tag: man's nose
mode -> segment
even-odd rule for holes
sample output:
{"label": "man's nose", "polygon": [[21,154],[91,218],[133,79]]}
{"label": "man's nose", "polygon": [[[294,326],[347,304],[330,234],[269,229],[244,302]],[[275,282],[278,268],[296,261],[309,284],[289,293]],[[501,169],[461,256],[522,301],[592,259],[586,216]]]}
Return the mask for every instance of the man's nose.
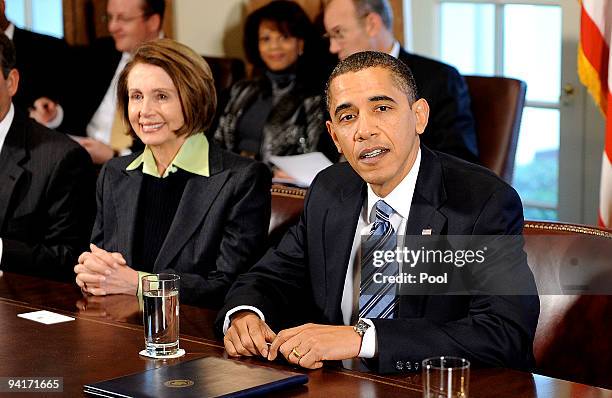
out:
{"label": "man's nose", "polygon": [[360,141],[369,139],[371,136],[376,135],[376,130],[374,120],[368,115],[364,113],[359,115],[356,126],[356,140]]}
{"label": "man's nose", "polygon": [[329,51],[333,54],[338,54],[340,51],[340,47],[335,39],[331,38],[330,37]]}

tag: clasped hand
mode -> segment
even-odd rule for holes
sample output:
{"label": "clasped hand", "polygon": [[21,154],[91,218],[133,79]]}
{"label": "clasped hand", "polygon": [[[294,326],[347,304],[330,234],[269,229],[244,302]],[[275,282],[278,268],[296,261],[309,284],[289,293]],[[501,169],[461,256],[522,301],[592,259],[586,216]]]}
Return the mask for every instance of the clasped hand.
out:
{"label": "clasped hand", "polygon": [[73,268],[76,274],[76,284],[85,292],[93,295],[124,294],[136,295],[138,286],[138,273],[129,266],[121,254],[116,252],[111,253],[90,243],[91,252],[83,252],[78,259],[78,264]]}
{"label": "clasped hand", "polygon": [[354,331],[352,326],[339,326],[315,324],[306,324],[293,328],[282,330],[276,335],[262,319],[250,310],[238,313],[232,317],[231,325],[224,338],[224,343],[226,350],[230,356],[262,356],[271,361],[277,358],[279,353],[291,363],[310,369],[317,369],[323,366],[323,360],[340,360],[358,357],[361,346],[361,337]]}

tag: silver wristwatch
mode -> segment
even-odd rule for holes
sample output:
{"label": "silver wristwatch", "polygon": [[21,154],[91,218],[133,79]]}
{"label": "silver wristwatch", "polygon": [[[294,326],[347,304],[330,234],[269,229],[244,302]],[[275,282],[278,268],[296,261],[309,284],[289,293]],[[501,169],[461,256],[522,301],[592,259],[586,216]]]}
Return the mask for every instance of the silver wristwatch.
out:
{"label": "silver wristwatch", "polygon": [[359,320],[356,325],[353,326],[353,328],[358,335],[359,335],[362,339],[366,331],[370,326],[370,324],[369,324],[362,319],[359,319]]}

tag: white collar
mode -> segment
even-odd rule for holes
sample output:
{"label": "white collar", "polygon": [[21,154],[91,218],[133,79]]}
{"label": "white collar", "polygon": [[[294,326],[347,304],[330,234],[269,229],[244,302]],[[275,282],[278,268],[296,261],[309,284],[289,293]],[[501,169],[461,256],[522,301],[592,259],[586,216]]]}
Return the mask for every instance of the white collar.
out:
{"label": "white collar", "polygon": [[0,150],[1,152],[3,146],[9,130],[14,118],[14,113],[15,113],[13,104],[11,103],[9,110],[2,121],[0,121]]}
{"label": "white collar", "polygon": [[395,40],[391,50],[389,53],[389,55],[390,55],[397,59],[399,57],[400,51],[400,43],[396,40]]}
{"label": "white collar", "polygon": [[405,219],[407,219],[409,214],[413,195],[415,188],[421,161],[421,150],[419,149],[415,161],[410,171],[394,189],[384,198],[382,198],[376,195],[369,184],[368,185],[367,207],[368,211],[367,216],[370,223],[372,221],[374,206],[378,200],[384,200],[387,204],[393,208],[395,212]]}
{"label": "white collar", "polygon": [[15,30],[15,26],[13,23],[9,23],[9,24],[4,33],[12,42],[13,39]]}

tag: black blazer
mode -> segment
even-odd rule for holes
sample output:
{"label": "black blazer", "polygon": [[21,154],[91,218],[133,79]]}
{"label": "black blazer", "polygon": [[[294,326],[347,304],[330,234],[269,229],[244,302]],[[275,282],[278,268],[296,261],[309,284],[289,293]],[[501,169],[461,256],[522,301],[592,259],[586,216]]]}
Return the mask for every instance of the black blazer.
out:
{"label": "black blazer", "polygon": [[108,89],[123,54],[115,49],[114,40],[110,37],[96,40],[92,45],[70,47],[64,64],[65,72],[69,76],[65,81],[64,93],[60,99],[60,103],[64,109],[64,118],[57,130],[73,135],[86,136],[86,127],[101,103]]}
{"label": "black blazer", "polygon": [[[297,225],[291,228],[275,249],[271,250],[247,273],[238,278],[229,293],[217,320],[217,332],[220,332],[225,313],[240,304],[258,307],[274,330],[305,322],[342,325],[341,301],[349,257],[360,212],[367,194],[367,185],[346,162],[331,166],[319,174],[311,186],[305,201],[305,209]],[[532,347],[539,311],[539,302],[537,296],[401,296],[398,318],[391,320],[374,319],[378,343],[378,372],[385,372],[412,369],[426,357],[441,355],[455,355],[470,359],[476,364],[522,368],[530,366],[533,360]],[[435,234],[463,235],[521,234],[523,222],[521,203],[515,191],[490,171],[447,155],[431,151],[422,145],[422,158],[405,235],[421,235],[423,229],[428,228]],[[509,272],[522,274],[528,285],[520,287],[536,294],[535,282],[526,262],[526,256],[522,250],[511,254],[516,261],[492,270],[501,277]]]}
{"label": "black blazer", "polygon": [[[211,144],[209,154],[210,177],[193,175],[188,181],[173,221],[153,267],[153,272],[175,273],[181,276],[180,293],[182,302],[194,303],[208,307],[218,307],[230,286],[238,274],[245,272],[261,256],[265,247],[271,209],[270,194],[271,174],[264,164],[227,152]],[[139,195],[143,177],[141,168],[129,172],[125,169],[140,153],[113,159],[104,165],[98,178],[97,193],[98,211],[91,239],[93,243],[109,251],[122,253],[128,264],[138,271],[138,264],[132,264],[135,223],[137,218]]]}
{"label": "black blazer", "polygon": [[418,96],[426,99],[430,107],[430,117],[425,132],[420,136],[421,142],[431,149],[450,154],[474,163],[479,163],[477,139],[471,108],[469,92],[465,81],[455,68],[449,65],[424,57],[406,52],[404,49],[400,49],[399,59],[405,63],[412,71],[417,85]]}
{"label": "black blazer", "polygon": [[70,79],[65,73],[64,61],[66,60],[68,47],[64,40],[15,27],[13,38],[16,54],[16,67],[20,74],[19,89],[13,99],[15,106],[25,112],[37,98],[44,96],[49,97],[57,101],[62,101],[61,95]]}
{"label": "black blazer", "polygon": [[16,112],[0,154],[0,237],[3,241],[3,251],[0,268],[4,270],[60,278],[73,278],[73,268],[80,253],[86,249],[95,213],[95,175],[90,156],[82,147],[64,135],[43,127],[19,112]]}

